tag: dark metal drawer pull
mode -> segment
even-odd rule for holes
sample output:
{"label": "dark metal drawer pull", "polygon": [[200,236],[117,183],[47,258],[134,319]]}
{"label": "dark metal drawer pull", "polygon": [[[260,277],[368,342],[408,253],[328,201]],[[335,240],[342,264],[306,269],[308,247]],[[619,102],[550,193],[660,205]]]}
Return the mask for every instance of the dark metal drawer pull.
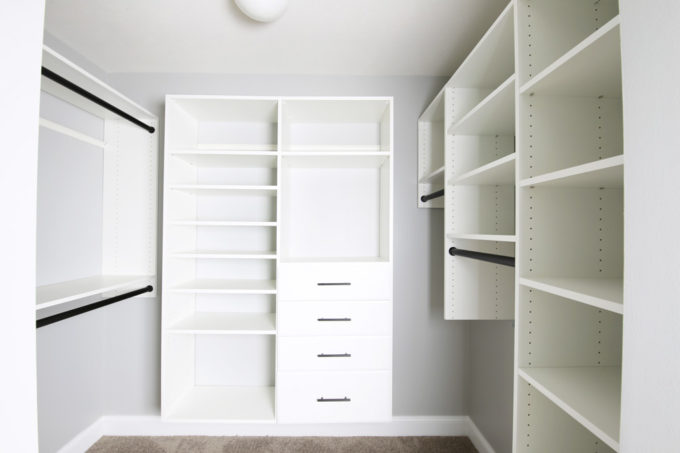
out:
{"label": "dark metal drawer pull", "polygon": [[317,357],[322,358],[347,358],[351,357],[351,354],[347,353],[337,354],[328,354],[320,353],[322,354],[318,354]]}
{"label": "dark metal drawer pull", "polygon": [[351,284],[351,282],[318,282],[317,285],[320,286],[350,286]]}
{"label": "dark metal drawer pull", "polygon": [[350,322],[351,320],[351,318],[318,318],[317,321],[322,322]]}
{"label": "dark metal drawer pull", "polygon": [[341,398],[326,398],[322,397],[317,399],[317,402],[349,402],[352,400],[351,399],[347,397]]}

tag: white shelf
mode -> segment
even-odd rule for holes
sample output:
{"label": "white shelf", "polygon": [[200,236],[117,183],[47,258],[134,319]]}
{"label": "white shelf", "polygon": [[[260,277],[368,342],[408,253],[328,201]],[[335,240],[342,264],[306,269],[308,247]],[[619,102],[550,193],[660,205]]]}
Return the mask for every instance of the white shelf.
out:
{"label": "white shelf", "polygon": [[233,144],[229,143],[225,144],[209,143],[211,144],[197,144],[194,149],[197,151],[210,151],[233,152],[247,152],[251,153],[256,152],[276,152],[277,148],[277,144]]}
{"label": "white shelf", "polygon": [[287,263],[351,263],[355,262],[360,263],[386,263],[390,261],[388,258],[378,257],[317,257],[307,258],[285,257],[279,261]]}
{"label": "white shelf", "polygon": [[522,180],[520,183],[520,187],[537,186],[595,188],[623,188],[623,169],[624,159],[623,155],[616,156],[580,165]]}
{"label": "white shelf", "polygon": [[127,288],[134,289],[138,289],[151,283],[152,279],[148,276],[130,276],[108,275],[96,276],[37,287],[36,292],[36,310],[42,309],[109,292]]}
{"label": "white shelf", "polygon": [[390,159],[391,152],[287,152],[282,154],[282,161],[286,166],[301,168],[353,168],[380,167]]}
{"label": "white shelf", "polygon": [[276,168],[278,152],[262,151],[239,151],[217,150],[202,150],[190,149],[188,150],[176,150],[170,151],[170,155],[183,160],[195,166],[202,167],[211,167],[220,168],[224,167],[249,168]]}
{"label": "white shelf", "polygon": [[182,191],[197,194],[212,194],[235,195],[262,195],[275,196],[278,190],[277,186],[261,186],[239,185],[217,185],[195,184],[176,184],[174,185],[170,185],[170,189]]}
{"label": "white shelf", "polygon": [[622,279],[579,278],[520,278],[519,284],[532,288],[599,308],[605,310],[620,314],[623,314],[623,283]]}
{"label": "white shelf", "polygon": [[621,384],[621,371],[619,367],[569,367],[567,368],[521,368],[517,371],[521,377],[614,450],[619,451],[619,431]]}
{"label": "white shelf", "polygon": [[197,250],[192,251],[188,251],[171,253],[170,256],[175,258],[198,259],[268,259],[273,260],[277,258],[276,251],[259,251],[261,252],[243,251],[239,252],[235,251],[225,252],[227,251]]}
{"label": "white shelf", "polygon": [[176,221],[171,221],[170,224],[176,226],[210,227],[276,227],[278,222],[256,221],[211,221],[189,220],[178,220]]}
{"label": "white shelf", "polygon": [[437,169],[422,177],[419,181],[419,183],[424,184],[428,183],[433,184],[438,184],[443,182],[445,166],[442,166]]}
{"label": "white shelf", "polygon": [[172,407],[167,416],[172,419],[196,421],[269,422],[274,422],[274,387],[242,386],[238,387],[206,386],[197,386],[186,391]]}
{"label": "white shelf", "polygon": [[456,123],[449,128],[448,134],[453,135],[514,135],[515,131],[514,111],[515,83],[516,75],[512,75],[496,89]]}
{"label": "white shelf", "polygon": [[218,313],[199,312],[179,321],[168,328],[169,333],[184,334],[235,334],[242,335],[247,334],[268,335],[272,335],[276,333],[275,320],[275,315],[270,313]]}
{"label": "white shelf", "polygon": [[529,93],[553,95],[578,96],[592,96],[621,97],[621,72],[619,28],[620,22],[619,16],[616,16],[525,84],[520,89],[521,94]]}
{"label": "white shelf", "polygon": [[273,280],[234,280],[212,279],[196,279],[176,286],[170,290],[176,293],[190,293],[197,294],[201,293],[208,294],[276,294],[276,282]]}
{"label": "white shelf", "polygon": [[515,169],[516,153],[512,153],[485,165],[463,174],[453,180],[451,184],[460,185],[515,185]]}
{"label": "white shelf", "polygon": [[508,235],[486,234],[462,234],[452,233],[447,235],[447,238],[451,240],[475,240],[497,242],[516,242],[516,235]]}

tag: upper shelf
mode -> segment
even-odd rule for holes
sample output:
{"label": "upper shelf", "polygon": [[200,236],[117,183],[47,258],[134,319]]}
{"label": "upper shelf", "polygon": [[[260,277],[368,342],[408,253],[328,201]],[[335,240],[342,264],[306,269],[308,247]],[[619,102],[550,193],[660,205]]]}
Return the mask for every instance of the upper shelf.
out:
{"label": "upper shelf", "polygon": [[282,153],[282,166],[301,168],[356,168],[379,167],[388,162],[390,156],[390,152],[324,152],[288,152]]}
{"label": "upper shelf", "polygon": [[443,183],[445,166],[441,166],[435,170],[419,179],[419,183],[439,184]]}
{"label": "upper shelf", "polygon": [[516,153],[512,153],[483,166],[461,175],[450,182],[455,185],[515,185],[515,169]]}
{"label": "upper shelf", "polygon": [[619,16],[616,16],[545,69],[521,87],[521,94],[529,93],[543,95],[590,96],[621,97],[620,21]]}
{"label": "upper shelf", "polygon": [[513,2],[509,2],[507,6],[469,54],[448,82],[446,86],[485,88],[493,88],[514,72],[514,33]]}
{"label": "upper shelf", "polygon": [[448,134],[455,135],[514,135],[515,127],[515,114],[514,110],[515,90],[515,75],[512,75],[455,124],[448,129]]}
{"label": "upper shelf", "polygon": [[[81,68],[77,66],[52,49],[43,45],[42,60],[42,66],[109,103],[131,115],[145,122],[156,120],[156,116],[111,87]],[[100,118],[120,118],[118,115],[88,100],[68,89],[44,77],[41,82],[41,89],[82,109]]]}
{"label": "upper shelf", "polygon": [[277,186],[262,186],[240,185],[219,185],[197,184],[176,184],[170,186],[170,189],[188,192],[196,194],[241,195],[262,195],[275,196],[278,190]]}
{"label": "upper shelf", "polygon": [[181,159],[195,166],[221,168],[225,167],[246,168],[275,168],[277,165],[277,152],[273,151],[244,151],[187,149],[185,150],[174,150],[170,151],[170,155]]}
{"label": "upper shelf", "polygon": [[516,242],[516,235],[509,235],[487,234],[473,234],[455,233],[447,234],[447,238],[451,240],[477,240],[481,241],[502,242],[508,242],[512,243]]}
{"label": "upper shelf", "polygon": [[148,276],[99,275],[90,277],[37,287],[36,292],[36,310],[42,309],[106,293],[107,292],[125,289],[138,289],[147,285],[153,280]]}
{"label": "upper shelf", "polygon": [[567,367],[563,368],[520,368],[518,372],[520,376],[573,418],[599,438],[615,451],[619,451],[620,409],[621,387],[621,369],[617,367]]}
{"label": "upper shelf", "polygon": [[531,278],[521,278],[519,284],[532,288],[605,310],[620,314],[623,314],[623,283],[622,279],[610,278],[594,279],[596,278],[565,278],[533,277]]}
{"label": "upper shelf", "polygon": [[530,178],[525,179],[520,182],[521,187],[530,187],[537,186],[592,188],[623,188],[623,171],[624,155],[619,155],[553,172]]}

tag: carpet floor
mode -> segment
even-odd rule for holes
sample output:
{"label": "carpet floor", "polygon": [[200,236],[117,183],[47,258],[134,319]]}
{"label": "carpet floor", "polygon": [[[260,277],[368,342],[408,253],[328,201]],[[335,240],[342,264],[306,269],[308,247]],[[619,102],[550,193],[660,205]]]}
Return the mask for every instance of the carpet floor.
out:
{"label": "carpet floor", "polygon": [[161,437],[103,436],[86,453],[381,453],[385,452],[396,453],[476,453],[477,451],[467,437],[215,437],[193,436]]}

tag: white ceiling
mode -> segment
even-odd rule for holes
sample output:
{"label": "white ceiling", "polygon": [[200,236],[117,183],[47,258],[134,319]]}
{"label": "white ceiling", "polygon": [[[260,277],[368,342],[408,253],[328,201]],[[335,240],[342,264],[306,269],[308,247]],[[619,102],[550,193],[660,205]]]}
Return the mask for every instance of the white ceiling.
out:
{"label": "white ceiling", "polygon": [[506,5],[509,0],[291,0],[285,15],[276,22],[267,24],[252,21],[242,14],[231,0],[47,0],[45,27],[47,31],[108,73],[149,72],[180,73],[372,75],[450,75]]}

